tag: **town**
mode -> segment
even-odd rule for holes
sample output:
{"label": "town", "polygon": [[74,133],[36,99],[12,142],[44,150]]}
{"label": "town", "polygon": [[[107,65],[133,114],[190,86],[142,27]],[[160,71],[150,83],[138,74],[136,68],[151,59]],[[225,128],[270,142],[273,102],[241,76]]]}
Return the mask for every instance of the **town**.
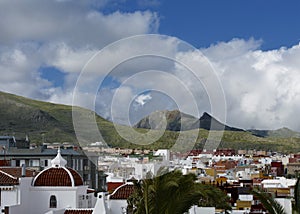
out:
{"label": "town", "polygon": [[[166,149],[159,149],[155,151],[134,149],[108,148],[101,147],[100,143],[95,143],[90,146],[81,148],[67,143],[62,144],[56,143],[44,143],[41,147],[31,143],[28,137],[20,139],[10,136],[0,136],[0,159],[1,211],[6,214],[23,213],[64,213],[68,214],[77,213],[131,213],[128,209],[128,199],[134,191],[134,181],[146,179],[147,174],[158,175],[161,168],[166,168],[170,171],[179,170],[184,175],[193,173],[196,177],[196,182],[216,187],[225,193],[228,198],[227,204],[232,208],[228,212],[233,214],[252,213],[267,213],[265,208],[253,190],[259,189],[271,195],[284,209],[285,213],[291,213],[295,202],[294,198],[297,179],[300,168],[300,153],[286,154],[278,152],[247,150],[235,150],[228,148],[222,148],[211,151],[201,150],[193,150],[185,154],[174,153]],[[203,213],[208,214],[223,213],[227,210],[212,206],[207,207],[192,206],[188,213]]]}

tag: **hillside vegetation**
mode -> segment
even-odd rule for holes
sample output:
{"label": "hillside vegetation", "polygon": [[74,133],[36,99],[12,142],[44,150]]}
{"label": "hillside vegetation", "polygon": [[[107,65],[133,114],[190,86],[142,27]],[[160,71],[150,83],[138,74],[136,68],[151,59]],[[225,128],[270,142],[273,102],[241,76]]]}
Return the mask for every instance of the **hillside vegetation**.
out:
{"label": "hillside vegetation", "polygon": [[[33,143],[41,144],[43,142],[70,142],[76,144],[78,143],[74,130],[72,120],[72,106],[56,104],[34,100],[11,94],[0,92],[0,135],[14,135],[17,137],[23,137],[27,134]],[[143,145],[143,137],[140,138],[141,145],[132,144],[121,137],[114,128],[114,124],[96,115],[96,121],[104,140],[109,146],[125,148],[147,148],[151,149],[164,148],[171,148],[180,134],[184,134],[184,140],[179,144],[184,148],[189,149],[195,145],[195,148],[202,148],[209,132],[208,130],[202,129],[188,130],[183,132],[169,131],[165,131],[161,138],[154,143],[149,145]],[[237,149],[263,149],[288,152],[291,151],[300,151],[300,138],[296,137],[283,137],[274,135],[270,137],[258,137],[247,131],[231,131],[227,130],[224,133],[220,146],[226,148],[230,147]],[[89,139],[88,136],[84,144],[88,144],[101,139]],[[137,132],[146,133],[150,130],[146,129],[136,128]],[[94,112],[85,109],[77,108],[88,114],[94,114]],[[125,132],[130,128],[126,126],[118,126]],[[199,136],[194,141],[194,135]],[[157,131],[153,130],[154,134]],[[217,133],[219,131],[212,131]]]}

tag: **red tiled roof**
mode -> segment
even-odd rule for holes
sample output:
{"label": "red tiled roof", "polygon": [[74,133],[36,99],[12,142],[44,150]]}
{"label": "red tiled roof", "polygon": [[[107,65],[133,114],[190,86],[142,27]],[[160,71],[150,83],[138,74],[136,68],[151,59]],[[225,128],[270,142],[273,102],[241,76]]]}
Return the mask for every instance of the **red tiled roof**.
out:
{"label": "red tiled roof", "polygon": [[[6,173],[18,178],[22,176],[22,167],[0,167],[0,170],[4,172],[6,172]],[[34,170],[30,170],[26,169],[26,175],[24,176],[29,177],[34,177],[35,172]]]}
{"label": "red tiled roof", "polygon": [[124,184],[124,182],[107,182],[107,191],[111,193],[120,186]]}
{"label": "red tiled roof", "polygon": [[132,194],[134,190],[134,186],[131,184],[125,184],[123,185],[118,188],[110,195],[110,199],[121,200],[125,200]]}
{"label": "red tiled roof", "polygon": [[76,209],[78,210],[75,209],[73,210],[65,210],[64,214],[92,214],[93,210],[89,209],[83,209],[85,210],[81,209]]}
{"label": "red tiled roof", "polygon": [[8,160],[0,160],[0,166],[10,166],[10,161]]}
{"label": "red tiled roof", "polygon": [[33,181],[33,186],[72,186],[72,180],[74,180],[74,186],[79,186],[83,185],[83,181],[80,175],[74,170],[70,168],[60,167],[51,167],[39,173],[35,178],[34,183]]}
{"label": "red tiled roof", "polygon": [[83,185],[83,180],[82,178],[78,172],[71,168],[67,167],[67,168],[71,173],[74,179],[75,186],[78,186]]}
{"label": "red tiled roof", "polygon": [[0,185],[4,186],[9,185],[9,186],[12,185],[18,185],[19,183],[18,178],[12,176],[0,170]]}
{"label": "red tiled roof", "polygon": [[87,194],[94,193],[96,192],[95,189],[92,189],[88,188],[87,190]]}

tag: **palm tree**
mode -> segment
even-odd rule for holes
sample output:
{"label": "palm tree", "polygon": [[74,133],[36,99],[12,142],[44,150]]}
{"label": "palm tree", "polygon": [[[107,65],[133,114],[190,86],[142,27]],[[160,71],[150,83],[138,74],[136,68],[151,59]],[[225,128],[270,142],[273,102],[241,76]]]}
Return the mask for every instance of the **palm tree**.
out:
{"label": "palm tree", "polygon": [[166,173],[163,169],[161,172],[161,176],[154,177],[149,173],[147,174],[147,178],[143,180],[134,182],[135,190],[133,194],[129,197],[128,202],[130,212],[136,214],[181,214],[186,212],[194,205],[203,205],[204,203],[207,205],[212,203],[209,193],[214,189],[214,194],[218,195],[215,201],[222,201],[226,208],[230,209],[229,205],[226,202],[226,195],[220,190],[215,187],[211,187],[206,189],[204,184],[196,183],[196,176],[193,174],[182,175],[181,171],[176,170],[171,172]]}
{"label": "palm tree", "polygon": [[253,195],[257,197],[260,201],[264,207],[268,212],[270,214],[287,214],[284,209],[280,204],[280,203],[275,200],[271,195],[261,189],[253,189],[252,191]]}
{"label": "palm tree", "polygon": [[299,187],[300,183],[300,177],[298,177],[297,180],[295,187],[294,193],[294,197],[295,203],[293,208],[294,210],[294,212],[299,213],[300,213],[300,185]]}

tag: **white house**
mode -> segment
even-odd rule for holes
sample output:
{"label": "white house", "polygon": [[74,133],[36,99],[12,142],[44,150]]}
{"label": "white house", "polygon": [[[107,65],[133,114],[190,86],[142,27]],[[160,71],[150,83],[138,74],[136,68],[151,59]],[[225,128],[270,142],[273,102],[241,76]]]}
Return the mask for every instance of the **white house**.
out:
{"label": "white house", "polygon": [[288,179],[284,177],[278,177],[275,179],[266,179],[261,182],[263,188],[267,189],[270,188],[289,188],[294,187],[296,183],[296,179]]}
{"label": "white house", "polygon": [[103,213],[103,214],[107,213],[106,206],[106,196],[102,193],[97,194],[95,198],[94,191],[88,190],[88,186],[84,185],[82,177],[80,176],[78,172],[66,166],[67,161],[62,157],[58,149],[58,154],[51,162],[51,167],[45,169],[38,174],[33,178],[28,178],[24,177],[17,179],[11,176],[4,174],[11,184],[14,182],[19,186],[13,187],[15,186],[10,187],[12,192],[11,194],[6,193],[5,197],[7,201],[3,201],[4,208],[7,213],[14,214],[24,213],[29,214],[55,213],[60,214],[60,213],[67,214],[78,213],[79,210],[81,214]]}
{"label": "white house", "polygon": [[20,182],[19,177],[24,177],[21,179],[25,179],[25,177],[33,177],[35,173],[33,170],[26,170],[25,167],[14,167],[2,166],[4,167],[0,167],[0,210],[4,209],[5,206],[14,205],[18,204],[20,201],[20,190],[21,192],[20,186]]}

